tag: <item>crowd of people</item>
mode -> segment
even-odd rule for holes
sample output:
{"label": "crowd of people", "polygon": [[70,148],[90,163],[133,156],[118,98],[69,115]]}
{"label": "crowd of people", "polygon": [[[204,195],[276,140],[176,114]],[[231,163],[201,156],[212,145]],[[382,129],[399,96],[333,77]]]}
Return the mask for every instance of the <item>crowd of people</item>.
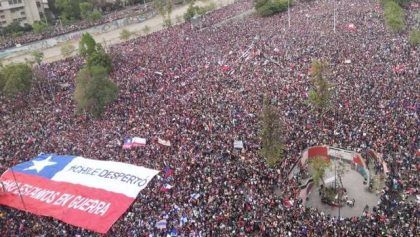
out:
{"label": "crowd of people", "polygon": [[[29,98],[12,101],[2,97],[0,109],[0,171],[36,156],[39,152],[77,155],[95,159],[120,161],[160,170],[169,167],[174,170],[169,191],[160,190],[166,181],[161,173],[150,182],[127,212],[109,231],[108,236],[286,236],[418,236],[419,206],[412,198],[401,198],[406,190],[415,190],[410,194],[418,194],[418,116],[419,104],[418,100],[420,64],[418,48],[409,45],[406,33],[394,34],[384,24],[382,7],[374,0],[337,0],[337,26],[333,29],[333,1],[296,1],[290,12],[291,22],[289,29],[287,12],[266,18],[245,14],[253,9],[252,0],[243,0],[210,13],[204,28],[198,29],[186,23],[114,46],[109,49],[113,59],[111,79],[119,85],[119,95],[117,101],[109,105],[102,119],[94,119],[84,114],[77,114],[73,97],[75,76],[84,63],[79,57],[39,66],[38,71],[45,79],[34,84]],[[389,167],[389,176],[377,206],[367,210],[361,217],[337,218],[296,202],[286,206],[284,200],[295,199],[299,191],[299,181],[288,174],[306,147],[321,144],[331,145],[361,152],[370,148],[382,154]],[[90,236],[95,234],[48,217],[41,217],[0,206],[0,236]],[[285,157],[277,168],[268,168],[260,152],[260,117],[265,97],[279,109],[284,125]],[[328,62],[327,77],[332,85],[331,109],[323,115],[317,114],[306,101],[312,83],[308,71],[314,58]],[[145,147],[128,150],[122,149],[123,139],[135,136],[147,138],[148,142]],[[246,147],[239,152],[233,148],[234,139],[243,141]],[[159,138],[171,141],[171,147],[162,146],[155,141]],[[157,228],[156,223],[163,219],[167,220],[166,228]],[[417,24],[414,18],[408,17],[407,28]],[[408,7],[405,12],[409,15],[419,10]]]}
{"label": "crowd of people", "polygon": [[131,7],[121,10],[117,11],[107,12],[98,20],[93,21],[87,20],[83,20],[77,21],[73,23],[68,24],[64,24],[60,21],[56,21],[55,25],[47,27],[43,32],[39,33],[31,31],[25,32],[20,36],[4,36],[0,38],[0,50],[1,50],[13,47],[17,45],[22,45],[37,41],[54,37],[62,35],[73,32],[82,30],[114,21],[132,16],[138,16],[146,13],[152,10],[150,3],[140,5]]}

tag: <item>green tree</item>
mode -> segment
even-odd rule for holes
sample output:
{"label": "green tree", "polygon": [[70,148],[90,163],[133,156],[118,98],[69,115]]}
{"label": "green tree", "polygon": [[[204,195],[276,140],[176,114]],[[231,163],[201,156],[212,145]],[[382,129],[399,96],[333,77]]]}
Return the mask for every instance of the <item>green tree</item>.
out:
{"label": "green tree", "polygon": [[273,15],[279,12],[286,11],[290,5],[294,4],[292,0],[256,0],[255,3],[255,8],[257,13],[261,16],[265,17]]}
{"label": "green tree", "polygon": [[89,33],[84,33],[79,43],[79,53],[83,58],[87,60],[93,53],[94,52],[96,51],[97,47],[96,41],[93,38]]}
{"label": "green tree", "polygon": [[315,185],[318,187],[321,181],[323,185],[324,183],[325,185],[324,178],[326,170],[330,167],[331,164],[327,157],[319,156],[315,156],[317,157],[310,158],[308,162],[309,166],[309,170],[310,172]]}
{"label": "green tree", "polygon": [[62,46],[60,47],[62,48],[60,48],[62,56],[65,58],[69,57],[75,50],[75,46],[69,42],[67,42]]}
{"label": "green tree", "polygon": [[96,50],[91,54],[87,60],[87,63],[88,67],[100,66],[106,69],[107,73],[108,73],[111,71],[112,67],[112,60],[110,56],[105,51],[101,44],[97,44]]}
{"label": "green tree", "polygon": [[130,30],[124,29],[120,32],[120,39],[125,41],[129,39],[131,37],[132,33],[133,32],[128,31]]}
{"label": "green tree", "polygon": [[44,57],[44,53],[39,51],[33,51],[31,54],[34,60],[34,62],[35,62],[39,65],[42,61]]}
{"label": "green tree", "polygon": [[24,27],[22,27],[18,21],[14,21],[16,22],[13,22],[7,26],[2,29],[2,31],[6,34],[20,33],[25,31]]}
{"label": "green tree", "polygon": [[59,11],[61,20],[65,23],[80,19],[81,15],[80,5],[80,0],[55,0],[55,6]]}
{"label": "green tree", "polygon": [[90,14],[88,18],[89,21],[94,22],[100,20],[102,18],[102,14],[99,10],[95,9],[96,10],[93,10]]}
{"label": "green tree", "polygon": [[1,74],[0,79],[3,82],[0,82],[2,92],[9,96],[15,96],[21,93],[29,92],[32,82],[32,69],[29,65],[22,63],[17,64],[10,64],[6,66],[1,70]]}
{"label": "green tree", "polygon": [[45,23],[40,21],[37,21],[33,23],[32,26],[34,32],[36,33],[40,33],[44,31],[45,31],[45,29],[49,26]]}
{"label": "green tree", "polygon": [[95,117],[100,117],[108,104],[112,103],[117,97],[118,92],[118,88],[116,84],[110,80],[109,80],[107,71],[105,68],[98,66],[91,67],[86,67],[79,71],[76,80],[76,87],[74,96],[79,112],[85,111],[91,114]]}
{"label": "green tree", "polygon": [[311,70],[312,82],[312,88],[309,93],[309,97],[308,99],[311,105],[314,107],[322,114],[329,108],[331,97],[331,93],[330,89],[331,87],[328,81],[325,76],[326,73],[327,63],[316,60],[312,62]]}
{"label": "green tree", "polygon": [[417,30],[415,29],[411,31],[409,35],[409,41],[411,45],[416,46],[420,45],[420,30]]}
{"label": "green tree", "polygon": [[89,33],[83,33],[82,38],[79,43],[79,52],[80,54],[87,62],[88,67],[97,66],[101,66],[105,68],[108,73],[111,71],[111,66],[112,62],[111,58],[105,51],[101,44],[97,43]]}
{"label": "green tree", "polygon": [[263,112],[261,121],[262,127],[260,134],[262,143],[261,154],[266,160],[269,167],[276,167],[283,158],[284,145],[283,142],[283,125],[280,119],[278,110],[265,99],[264,104]]}
{"label": "green tree", "polygon": [[93,4],[89,2],[81,2],[80,4],[79,2],[80,14],[82,19],[88,19],[89,15],[92,13],[93,9]]}
{"label": "green tree", "polygon": [[405,27],[405,16],[404,11],[400,5],[392,0],[385,0],[384,2],[383,0],[384,15],[385,21],[388,26],[392,31],[397,32],[401,32]]}

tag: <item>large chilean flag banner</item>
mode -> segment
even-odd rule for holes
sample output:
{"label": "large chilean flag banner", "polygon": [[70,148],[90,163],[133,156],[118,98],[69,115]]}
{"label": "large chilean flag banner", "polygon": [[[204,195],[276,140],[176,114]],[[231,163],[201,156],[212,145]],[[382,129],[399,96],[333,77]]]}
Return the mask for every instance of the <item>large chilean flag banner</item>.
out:
{"label": "large chilean flag banner", "polygon": [[0,196],[0,204],[27,211],[38,215],[49,216],[56,218],[70,224],[101,233],[106,233],[112,225],[130,206],[138,194],[159,171],[123,163],[110,161],[100,161],[74,156],[47,154],[42,154],[30,161],[19,164],[9,169],[0,177],[5,193]]}

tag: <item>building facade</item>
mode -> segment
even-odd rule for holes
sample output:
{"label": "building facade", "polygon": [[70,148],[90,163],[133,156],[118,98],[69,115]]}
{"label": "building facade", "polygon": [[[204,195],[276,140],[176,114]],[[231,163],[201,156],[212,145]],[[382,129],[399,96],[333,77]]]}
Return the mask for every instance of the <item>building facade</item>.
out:
{"label": "building facade", "polygon": [[45,21],[45,12],[48,8],[48,0],[0,0],[0,28],[5,27],[12,23],[18,21],[21,25],[28,24],[32,24],[36,21]]}

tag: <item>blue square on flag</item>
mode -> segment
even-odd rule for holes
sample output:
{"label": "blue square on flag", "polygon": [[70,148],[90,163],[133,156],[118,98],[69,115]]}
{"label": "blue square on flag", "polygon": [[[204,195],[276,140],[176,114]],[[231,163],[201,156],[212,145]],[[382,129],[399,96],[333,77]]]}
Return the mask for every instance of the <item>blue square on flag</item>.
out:
{"label": "blue square on flag", "polygon": [[13,167],[13,171],[19,172],[32,175],[36,175],[44,177],[50,179],[58,172],[62,170],[65,166],[73,160],[74,156],[57,156],[53,154],[43,154],[27,162],[22,163],[17,165]]}

